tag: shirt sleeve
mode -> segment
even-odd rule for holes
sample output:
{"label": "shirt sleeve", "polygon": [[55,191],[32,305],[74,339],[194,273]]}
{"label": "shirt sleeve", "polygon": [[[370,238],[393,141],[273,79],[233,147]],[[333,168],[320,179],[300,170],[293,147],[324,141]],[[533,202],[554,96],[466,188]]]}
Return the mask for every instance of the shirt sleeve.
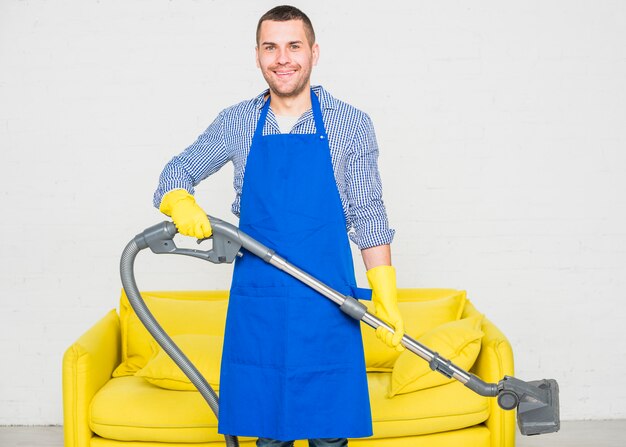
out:
{"label": "shirt sleeve", "polygon": [[389,228],[388,219],[382,197],[382,186],[377,162],[378,156],[378,147],[374,129],[371,119],[367,114],[363,114],[361,121],[355,134],[346,167],[346,179],[348,203],[348,224],[354,228],[349,234],[350,238],[361,249],[388,244],[392,242],[395,231]]}
{"label": "shirt sleeve", "polygon": [[168,192],[175,189],[186,189],[190,194],[194,194],[194,187],[203,180],[220,169],[229,160],[224,141],[224,116],[222,112],[206,130],[199,136],[195,142],[168,162],[161,173],[158,186],[153,199],[154,206],[158,208],[164,195]]}

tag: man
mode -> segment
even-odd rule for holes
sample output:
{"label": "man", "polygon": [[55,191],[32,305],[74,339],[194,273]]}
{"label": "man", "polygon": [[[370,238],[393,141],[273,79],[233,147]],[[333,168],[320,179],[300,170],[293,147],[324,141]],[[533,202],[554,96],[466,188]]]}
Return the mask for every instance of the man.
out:
{"label": "man", "polygon": [[[338,100],[321,87],[311,87],[310,74],[320,55],[311,21],[299,9],[281,5],[262,15],[257,28],[256,62],[270,88],[257,97],[225,109],[192,146],[168,163],[161,176],[154,204],[172,218],[180,233],[204,239],[212,233],[206,214],[193,198],[193,187],[229,161],[234,164],[236,197],[231,210],[240,218],[240,228],[299,267],[344,294],[365,298],[356,286],[347,230],[361,249],[377,315],[395,327],[395,334],[380,327],[376,334],[390,346],[402,351],[403,325],[396,302],[395,270],[391,266],[390,244],[394,233],[388,228],[377,167],[377,143],[369,116]],[[339,311],[335,305],[311,289],[254,256],[246,254],[235,263],[227,317],[220,383],[219,432],[228,435],[258,437],[257,446],[291,446],[294,439],[309,439],[310,446],[345,446],[349,437],[371,436],[371,419],[359,323]]]}

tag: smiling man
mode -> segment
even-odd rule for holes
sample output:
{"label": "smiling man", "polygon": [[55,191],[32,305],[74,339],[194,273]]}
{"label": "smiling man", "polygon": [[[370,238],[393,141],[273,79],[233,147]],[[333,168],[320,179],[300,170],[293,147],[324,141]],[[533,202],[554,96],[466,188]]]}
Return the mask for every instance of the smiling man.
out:
{"label": "smiling man", "polygon": [[257,64],[270,88],[270,93],[282,99],[271,106],[274,113],[279,113],[275,107],[282,101],[289,101],[289,98],[298,98],[307,97],[312,67],[317,64],[319,56],[319,47],[315,40],[312,27],[308,33],[303,21],[299,20],[280,21],[272,21],[264,20],[260,24],[257,34],[257,46],[256,50]]}
{"label": "smiling man", "polygon": [[[180,233],[202,239],[212,234],[206,214],[193,197],[194,187],[228,162],[233,162],[235,199],[232,208],[242,230],[344,295],[373,300],[376,314],[395,328],[395,334],[380,327],[376,335],[391,347],[402,351],[403,323],[397,306],[395,272],[391,264],[390,246],[394,233],[388,225],[377,164],[378,148],[372,123],[366,114],[337,99],[320,86],[311,87],[310,76],[320,54],[312,24],[303,12],[291,6],[279,6],[262,15],[257,27],[256,63],[270,88],[256,97],[223,110],[197,141],[165,165],[153,203],[173,220]],[[230,295],[221,370],[219,432],[228,435],[258,437],[258,447],[292,446],[295,439],[309,439],[310,446],[333,447],[347,446],[347,439],[372,435],[371,418],[359,323],[339,311],[336,306],[311,289],[254,256],[245,255],[236,261]],[[361,250],[372,292],[357,288],[348,236]]]}

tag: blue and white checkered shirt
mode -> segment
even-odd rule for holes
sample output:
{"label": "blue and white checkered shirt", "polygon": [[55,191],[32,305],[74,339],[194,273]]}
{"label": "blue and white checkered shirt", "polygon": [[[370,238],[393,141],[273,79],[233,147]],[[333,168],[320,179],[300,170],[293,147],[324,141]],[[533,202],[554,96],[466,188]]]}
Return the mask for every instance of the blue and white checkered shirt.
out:
{"label": "blue and white checkered shirt", "polygon": [[[361,249],[392,243],[394,230],[390,229],[382,197],[382,188],[377,164],[378,147],[372,122],[367,114],[333,97],[320,86],[314,86],[313,90],[318,96],[329,143],[334,174],[343,209],[350,238]],[[241,196],[246,160],[268,90],[254,98],[232,106],[222,111],[211,125],[197,139],[194,143],[168,163],[161,174],[158,187],[154,195],[154,205],[158,208],[164,194],[174,189],[183,188],[193,195],[195,186],[230,161],[234,164],[234,187],[236,195],[231,211],[239,217]],[[315,124],[311,109],[301,116],[292,129],[291,133],[315,133]],[[274,115],[270,107],[262,135],[280,134],[279,128]]]}

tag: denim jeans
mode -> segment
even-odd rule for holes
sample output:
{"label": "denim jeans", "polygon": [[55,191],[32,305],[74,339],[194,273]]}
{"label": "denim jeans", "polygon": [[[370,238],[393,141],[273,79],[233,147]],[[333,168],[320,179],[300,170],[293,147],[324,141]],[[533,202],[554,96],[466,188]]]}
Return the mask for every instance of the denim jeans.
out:
{"label": "denim jeans", "polygon": [[[309,439],[309,447],[347,447],[348,443],[346,438],[319,438],[317,439]],[[295,441],[282,441],[274,440],[266,438],[259,438],[256,443],[257,447],[293,447]]]}

